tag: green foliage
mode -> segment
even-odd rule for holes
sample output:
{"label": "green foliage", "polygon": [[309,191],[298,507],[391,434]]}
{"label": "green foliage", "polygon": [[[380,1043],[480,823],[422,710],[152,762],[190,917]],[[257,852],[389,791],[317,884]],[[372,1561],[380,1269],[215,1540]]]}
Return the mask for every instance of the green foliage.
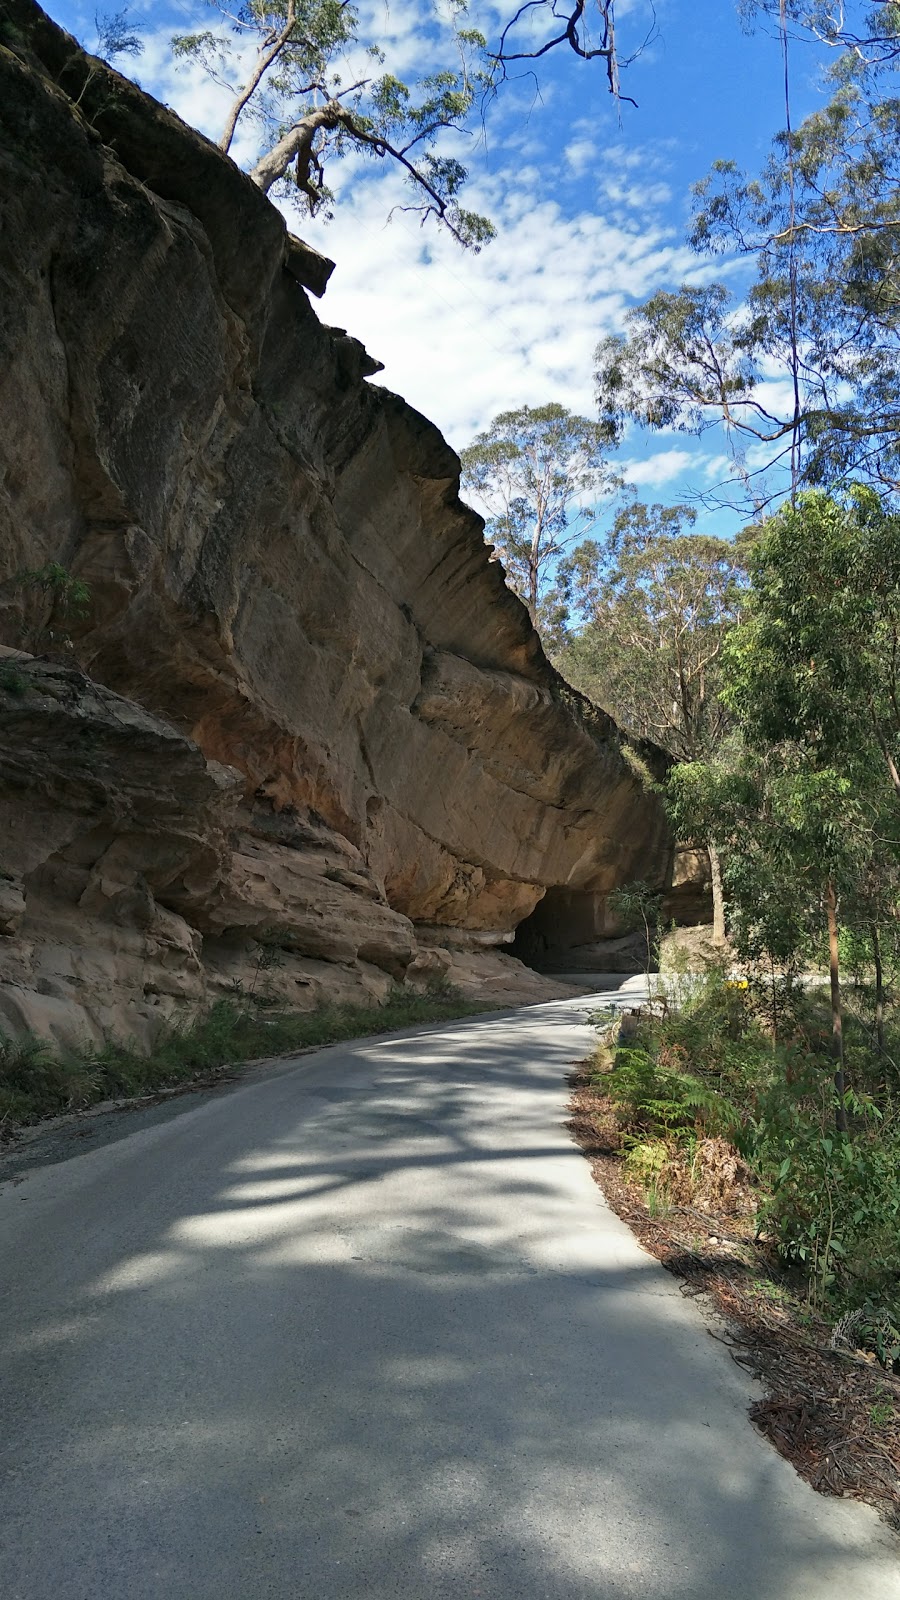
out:
{"label": "green foliage", "polygon": [[671,1149],[665,1139],[657,1139],[636,1140],[630,1145],[625,1158],[625,1168],[628,1175],[648,1189],[654,1189],[658,1196],[660,1184],[671,1158]]}
{"label": "green foliage", "polygon": [[488,516],[486,534],[503,564],[509,581],[537,620],[559,556],[595,521],[598,503],[620,486],[606,459],[607,436],[599,425],[554,403],[502,413],[462,453],[462,485],[475,495]]}
{"label": "green foliage", "polygon": [[52,561],[37,569],[24,570],[16,575],[16,582],[23,588],[39,591],[48,598],[59,613],[66,617],[83,618],[87,613],[91,597],[89,587],[82,581],[73,576],[61,564]]}
{"label": "green foliage", "polygon": [[887,513],[870,490],[858,489],[839,500],[811,491],[781,510],[759,534],[748,556],[751,582],[741,623],[729,633],[723,657],[720,693],[736,728],[736,741],[715,763],[691,762],[675,768],[666,789],[674,824],[682,836],[704,838],[712,831],[722,845],[734,940],[744,956],[791,964],[823,941],[828,895],[833,895],[844,927],[864,929],[892,923],[900,875],[900,715],[900,519]]}
{"label": "green foliage", "polygon": [[697,515],[690,507],[634,504],[618,513],[607,545],[587,540],[560,564],[556,586],[565,623],[573,613],[580,624],[574,633],[558,623],[554,660],[562,672],[634,735],[654,741],[679,760],[692,760],[718,747],[726,728],[726,714],[718,692],[721,654],[727,631],[740,615],[745,563],[741,548],[726,540],[690,532]]}
{"label": "green foliage", "polygon": [[[756,506],[781,488],[787,467],[809,484],[833,484],[859,478],[897,489],[900,470],[900,100],[891,81],[900,61],[900,14],[895,6],[859,8],[856,28],[844,22],[854,8],[789,2],[788,17],[835,45],[832,98],[788,133],[779,133],[763,172],[751,177],[721,159],[698,187],[690,241],[699,252],[741,253],[756,259],[758,279],[742,305],[722,283],[658,293],[628,315],[625,334],[606,338],[597,349],[597,382],[601,416],[618,435],[630,422],[697,433],[724,423],[748,500]],[[768,12],[779,26],[780,0],[755,0],[748,10]],[[760,457],[780,473],[768,487],[760,480]],[[773,401],[772,378],[783,380],[786,402]],[[744,462],[747,447],[755,451],[752,472]]]}
{"label": "green foliage", "polygon": [[625,1174],[643,1187],[646,1193],[649,1213],[653,1217],[664,1215],[668,1208],[668,1179],[672,1163],[672,1148],[665,1139],[652,1138],[644,1140],[636,1139],[630,1141],[624,1160]]}
{"label": "green foliage", "polygon": [[[617,1051],[612,1069],[599,1072],[596,1081],[613,1100],[624,1134],[628,1171],[653,1192],[657,1205],[670,1190],[682,1151],[682,1173],[702,1139],[728,1139],[756,1176],[759,1229],[775,1240],[783,1260],[795,1269],[816,1309],[853,1320],[853,1337],[890,1365],[900,1352],[892,1353],[900,1310],[900,1124],[896,1088],[885,1081],[885,1063],[864,1026],[865,995],[847,1017],[854,1064],[854,1086],[847,1091],[848,1132],[835,1130],[827,1006],[822,996],[798,988],[782,999],[782,1040],[775,1041],[754,984],[741,985],[714,965],[682,992],[680,1008],[644,1019],[636,1038]],[[888,1038],[888,1055],[900,1058],[900,1031],[893,1025]]]}
{"label": "green foliage", "polygon": [[118,56],[126,55],[134,58],[142,54],[144,47],[140,34],[142,25],[133,23],[128,17],[128,6],[115,12],[101,12],[96,14],[96,28],[97,32],[96,53],[111,63]]}
{"label": "green foliage", "polygon": [[[750,1086],[767,1083],[772,1069],[768,1043],[753,1010],[748,990],[732,983],[721,965],[710,965],[680,989],[678,1008],[667,1008],[663,1016],[649,1017],[643,1025],[637,1053],[650,1061],[628,1061],[629,1050],[618,1050],[614,1072],[604,1083],[616,1083],[620,1065],[626,1069],[621,1080],[622,1096],[614,1086],[612,1096],[641,1116],[648,1131],[652,1131],[655,1117],[661,1130],[688,1130],[710,1136],[733,1135],[742,1121],[737,1102]],[[659,1108],[646,1120],[654,1100]]]}
{"label": "green foliage", "polygon": [[[360,9],[344,0],[250,0],[235,14],[224,0],[207,0],[220,19],[215,27],[177,35],[171,41],[175,59],[199,64],[214,81],[234,95],[220,144],[228,152],[239,124],[256,128],[258,156],[250,175],[268,193],[272,188],[307,212],[329,214],[333,195],[325,170],[352,151],[396,162],[413,195],[402,209],[437,218],[463,245],[478,250],[495,232],[488,219],[461,207],[459,197],[468,175],[463,164],[440,146],[464,128],[491,83],[485,40],[478,30],[467,26],[465,0],[454,0],[442,24],[446,38],[433,46],[455,64],[424,72],[411,87],[390,71],[379,73],[385,59],[376,39],[365,37]],[[230,76],[252,41],[257,54],[240,85]],[[347,61],[352,52],[361,52],[369,64],[351,82],[346,81]]]}
{"label": "green foliage", "polygon": [[28,680],[20,670],[10,663],[0,664],[0,690],[18,698],[24,695],[28,686]]}
{"label": "green foliage", "polygon": [[657,922],[662,902],[662,895],[658,889],[644,880],[631,880],[612,891],[606,900],[609,910],[624,921],[629,930],[653,927]]}
{"label": "green foliage", "polygon": [[822,1306],[834,1291],[836,1301],[857,1304],[861,1295],[870,1298],[896,1295],[900,1278],[900,1127],[865,1126],[865,1116],[872,1117],[872,1108],[850,1092],[847,1104],[857,1123],[850,1135],[833,1130],[828,1071],[809,1060],[789,1083],[775,1083],[757,1105],[749,1136],[754,1163],[768,1192],[760,1212],[761,1222],[774,1233],[785,1259],[800,1264],[808,1280],[811,1298]]}
{"label": "green foliage", "polygon": [[624,1047],[617,1050],[614,1068],[603,1079],[604,1089],[622,1113],[622,1120],[628,1127],[645,1133],[682,1134],[700,1129],[711,1135],[732,1130],[736,1116],[735,1108],[721,1093],[717,1086],[675,1064],[685,1059],[677,1046],[669,1046],[661,1052],[656,1041],[653,1051],[638,1047]]}
{"label": "green foliage", "polygon": [[[855,1340],[859,1347],[872,1350],[885,1368],[900,1373],[900,1309],[895,1302],[893,1307],[889,1308],[885,1304],[866,1299],[856,1313],[854,1332]],[[870,1410],[873,1425],[881,1427],[894,1420],[896,1413],[893,1405],[889,1400],[874,1403]]]}
{"label": "green foliage", "polygon": [[857,488],[841,501],[820,492],[805,493],[768,522],[750,557],[752,582],[747,619],[729,639],[727,701],[739,716],[748,741],[774,743],[786,740],[802,743],[820,769],[835,764],[848,773],[868,763],[884,763],[886,779],[900,767],[900,516],[889,514],[872,490]]}
{"label": "green foliage", "polygon": [[52,561],[36,569],[23,570],[15,575],[15,584],[35,597],[43,614],[25,630],[25,644],[35,652],[61,650],[70,652],[72,644],[68,629],[72,624],[84,621],[90,612],[91,592],[88,585],[68,572],[60,563]]}
{"label": "green foliage", "polygon": [[39,1108],[42,1115],[90,1103],[97,1095],[99,1079],[91,1061],[85,1057],[58,1051],[45,1040],[28,1035],[13,1039],[0,1033],[0,1129],[30,1118],[34,1109]]}
{"label": "green foliage", "polygon": [[381,1007],[327,1006],[310,1013],[262,1013],[249,995],[243,1001],[221,1000],[193,1024],[162,1027],[149,1055],[114,1040],[76,1050],[62,1050],[35,1036],[0,1037],[0,1129],[88,1106],[109,1098],[132,1096],[205,1078],[241,1061],[283,1055],[384,1031],[462,1016],[484,1008],[465,1000],[447,983],[437,983],[423,992],[396,988]]}
{"label": "green foliage", "polygon": [[682,836],[702,838],[705,827],[713,829],[723,851],[723,876],[731,912],[731,939],[739,953],[750,961],[772,960],[788,968],[797,962],[813,939],[823,939],[826,919],[824,899],[828,883],[834,880],[848,897],[858,884],[872,838],[869,815],[848,781],[832,769],[812,771],[803,752],[794,746],[784,746],[773,756],[763,750],[743,750],[736,770],[698,763],[676,768],[666,785],[670,813]]}

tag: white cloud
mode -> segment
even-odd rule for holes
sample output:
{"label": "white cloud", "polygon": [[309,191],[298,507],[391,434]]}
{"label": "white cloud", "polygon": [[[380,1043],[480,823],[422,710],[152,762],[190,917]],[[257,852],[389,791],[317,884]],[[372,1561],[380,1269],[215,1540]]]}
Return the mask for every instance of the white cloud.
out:
{"label": "white cloud", "polygon": [[672,199],[672,192],[668,184],[661,182],[644,184],[627,181],[618,176],[604,178],[599,187],[599,196],[614,205],[622,207],[627,211],[655,211],[669,204]]}
{"label": "white cloud", "polygon": [[[527,119],[533,91],[515,83],[491,117],[486,160],[478,156],[464,204],[492,216],[500,236],[477,257],[464,252],[431,221],[421,230],[416,217],[393,208],[410,202],[397,169],[363,156],[351,157],[327,175],[339,192],[333,223],[289,213],[289,225],[338,264],[318,315],[354,333],[386,367],[381,380],[434,420],[459,448],[500,410],[552,400],[593,415],[592,356],[599,336],[620,329],[628,305],[684,278],[697,282],[722,271],[722,265],[700,262],[657,217],[670,192],[661,177],[670,164],[663,145],[638,149],[621,144],[603,148],[603,194],[596,209],[576,211],[549,196],[543,149]],[[156,27],[148,33],[139,76],[150,90],[211,137],[218,137],[229,102],[229,91],[212,83],[194,63],[178,68],[170,56],[170,29]],[[362,0],[366,32],[378,33],[391,68],[404,72],[420,58],[422,8],[416,0]],[[597,159],[596,124],[583,118],[572,125],[566,160],[573,178]],[[676,475],[686,452],[673,450],[633,465],[633,483],[659,484]],[[253,123],[240,130],[232,154],[246,166],[256,154]],[[210,26],[210,11],[185,0],[183,27]],[[459,138],[463,161],[478,142]],[[239,82],[247,63],[238,60],[229,76]]]}
{"label": "white cloud", "polygon": [[[758,383],[754,390],[754,395],[759,404],[773,417],[780,418],[789,417],[793,414],[794,404],[793,384],[789,376],[781,377]],[[750,419],[754,426],[766,427],[765,419],[759,419],[751,414]]]}
{"label": "white cloud", "polygon": [[729,479],[733,473],[735,464],[734,457],[723,453],[708,456],[702,463],[702,473],[705,479],[711,483]]}
{"label": "white cloud", "polygon": [[431,224],[420,230],[414,218],[397,213],[388,225],[384,217],[405,194],[394,172],[376,180],[360,175],[342,199],[331,225],[294,218],[292,226],[336,261],[337,268],[319,311],[326,321],[351,329],[387,367],[381,380],[430,416],[460,445],[502,409],[557,400],[575,410],[593,414],[592,356],[599,336],[619,327],[628,302],[680,277],[695,260],[662,228],[627,226],[587,212],[567,217],[555,201],[535,199],[542,192],[537,175],[522,170],[505,178],[476,183],[466,203],[491,214],[500,236],[477,257],[466,253]]}
{"label": "white cloud", "polygon": [[688,470],[697,466],[697,457],[695,453],[681,449],[670,449],[651,456],[644,460],[622,463],[620,469],[627,482],[637,487],[658,487],[676,480]]}
{"label": "white cloud", "polygon": [[577,138],[567,145],[564,150],[564,158],[573,175],[580,176],[598,159],[598,151],[596,143],[591,138]]}

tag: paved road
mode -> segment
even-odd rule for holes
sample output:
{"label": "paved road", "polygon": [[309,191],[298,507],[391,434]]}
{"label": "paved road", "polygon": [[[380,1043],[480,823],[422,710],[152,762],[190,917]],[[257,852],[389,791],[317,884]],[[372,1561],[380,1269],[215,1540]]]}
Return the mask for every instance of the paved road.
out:
{"label": "paved road", "polygon": [[605,1208],[585,1163],[563,1133],[565,1067],[586,1052],[585,1002],[570,1001],[310,1055],[144,1127],[113,1143],[23,1173],[0,1190],[2,1436],[0,1440],[0,1592],[5,1600],[639,1600],[899,1600],[900,1547],[865,1508],[817,1498],[746,1422],[747,1382],[670,1279]]}

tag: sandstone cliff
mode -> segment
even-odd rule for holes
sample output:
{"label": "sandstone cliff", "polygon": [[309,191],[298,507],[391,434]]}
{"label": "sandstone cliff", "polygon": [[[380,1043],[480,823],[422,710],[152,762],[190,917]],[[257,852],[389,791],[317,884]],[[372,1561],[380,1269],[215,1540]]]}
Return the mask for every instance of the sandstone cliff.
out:
{"label": "sandstone cliff", "polygon": [[[396,396],[366,381],[379,367],[353,338],[320,322],[305,291],[322,292],[328,264],[287,235],[281,215],[219,151],[115,72],[88,57],[29,0],[5,0],[0,15],[0,639],[15,652],[0,663],[3,841],[0,859],[0,1025],[36,1022],[60,1035],[114,1028],[146,1035],[160,1015],[263,976],[272,997],[308,1006],[324,995],[381,995],[393,981],[422,978],[455,962],[456,978],[509,987],[515,964],[477,952],[505,944],[550,888],[595,906],[619,880],[666,874],[668,847],[660,809],[635,776],[613,724],[586,709],[548,666],[527,615],[485,552],[480,519],[459,501],[458,460],[434,427]],[[51,562],[88,587],[87,605],[67,609],[65,592],[20,580]]]}

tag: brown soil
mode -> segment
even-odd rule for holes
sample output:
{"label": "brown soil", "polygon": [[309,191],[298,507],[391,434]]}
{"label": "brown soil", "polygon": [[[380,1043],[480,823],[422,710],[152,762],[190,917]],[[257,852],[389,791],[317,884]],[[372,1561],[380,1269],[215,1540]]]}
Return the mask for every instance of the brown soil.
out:
{"label": "brown soil", "polygon": [[644,1187],[629,1178],[623,1163],[622,1136],[611,1101],[592,1082],[586,1065],[571,1078],[570,1128],[608,1202],[650,1252],[679,1279],[685,1295],[707,1295],[727,1326],[725,1342],[734,1360],[762,1382],[766,1396],[751,1406],[750,1419],[813,1487],[823,1493],[852,1497],[873,1504],[893,1527],[900,1529],[900,1379],[886,1372],[870,1354],[831,1347],[832,1329],[808,1310],[767,1242],[756,1238],[740,1178],[732,1195],[707,1184],[697,1205],[670,1204],[662,1215],[652,1215]]}

